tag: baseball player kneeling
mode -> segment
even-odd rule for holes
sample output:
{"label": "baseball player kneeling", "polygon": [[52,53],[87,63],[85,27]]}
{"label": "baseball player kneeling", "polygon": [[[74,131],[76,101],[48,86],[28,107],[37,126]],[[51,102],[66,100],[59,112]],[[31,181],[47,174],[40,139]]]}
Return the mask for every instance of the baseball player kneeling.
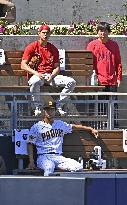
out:
{"label": "baseball player kneeling", "polygon": [[28,146],[29,160],[29,168],[31,169],[35,169],[36,167],[34,162],[33,149],[33,145],[35,145],[37,149],[37,167],[43,170],[44,170],[44,176],[48,176],[52,173],[53,173],[55,168],[62,169],[60,170],[74,171],[78,171],[83,169],[83,167],[80,163],[73,159],[67,158],[63,156],[62,155],[62,150],[63,138],[65,134],[70,133],[75,129],[83,129],[87,131],[91,131],[93,135],[97,138],[99,132],[91,127],[90,127],[74,124],[69,124],[61,120],[58,120],[54,119],[56,110],[55,103],[51,101],[50,101],[44,105],[44,119],[33,125],[30,130]]}

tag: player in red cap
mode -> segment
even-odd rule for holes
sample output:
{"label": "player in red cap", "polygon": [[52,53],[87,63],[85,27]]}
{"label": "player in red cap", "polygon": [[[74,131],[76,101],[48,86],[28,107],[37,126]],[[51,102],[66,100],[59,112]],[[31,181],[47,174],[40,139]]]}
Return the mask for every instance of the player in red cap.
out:
{"label": "player in red cap", "polygon": [[41,32],[43,30],[48,30],[46,31],[50,32],[50,27],[47,25],[43,25],[39,28],[39,32]]}
{"label": "player in red cap", "polygon": [[[40,99],[40,94],[39,96],[40,91],[40,87],[44,85],[45,81],[51,85],[54,86],[58,86],[63,87],[61,94],[62,93],[57,101],[57,112],[61,115],[65,115],[65,113],[63,109],[64,102],[69,96],[66,95],[66,93],[70,93],[74,90],[76,83],[74,79],[70,77],[61,75],[58,75],[60,70],[59,59],[59,52],[57,48],[52,44],[48,42],[49,37],[51,33],[50,28],[48,25],[42,25],[39,30],[38,33],[39,38],[38,40],[31,43],[25,48],[21,64],[21,68],[31,75],[28,82],[30,86],[30,91],[32,94],[32,99],[34,103],[36,109],[35,110],[35,115],[36,115],[41,112],[40,109],[41,104]],[[31,66],[31,60],[35,55],[37,58],[36,64],[34,64],[32,68]]]}

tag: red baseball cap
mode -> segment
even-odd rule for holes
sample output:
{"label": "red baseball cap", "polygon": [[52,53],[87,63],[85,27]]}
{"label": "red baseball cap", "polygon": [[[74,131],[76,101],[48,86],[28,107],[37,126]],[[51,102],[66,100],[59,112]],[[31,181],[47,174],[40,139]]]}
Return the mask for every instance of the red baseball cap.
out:
{"label": "red baseball cap", "polygon": [[48,30],[46,31],[50,32],[50,27],[49,26],[45,24],[46,25],[42,25],[39,29],[39,33],[40,32],[43,30]]}

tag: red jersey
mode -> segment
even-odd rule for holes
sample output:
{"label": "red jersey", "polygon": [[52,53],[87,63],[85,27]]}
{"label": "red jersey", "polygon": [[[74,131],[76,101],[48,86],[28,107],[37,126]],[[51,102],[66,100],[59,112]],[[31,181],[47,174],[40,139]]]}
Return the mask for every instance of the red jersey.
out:
{"label": "red jersey", "polygon": [[104,85],[117,85],[117,80],[120,80],[121,82],[122,76],[122,69],[121,58],[119,49],[118,44],[114,41],[110,40],[110,39],[104,44],[100,41],[97,39],[90,42],[87,47],[87,50],[89,50],[93,52],[93,65],[95,70],[98,77],[99,84]]}
{"label": "red jersey", "polygon": [[39,54],[39,62],[36,70],[41,73],[52,73],[53,69],[54,69],[54,65],[55,63],[59,63],[59,52],[57,48],[52,44],[48,42],[46,46],[41,46],[39,41],[36,41],[31,43],[25,48],[24,53],[22,59],[22,60],[26,60],[30,61],[30,60],[33,56],[37,54],[38,56]]}

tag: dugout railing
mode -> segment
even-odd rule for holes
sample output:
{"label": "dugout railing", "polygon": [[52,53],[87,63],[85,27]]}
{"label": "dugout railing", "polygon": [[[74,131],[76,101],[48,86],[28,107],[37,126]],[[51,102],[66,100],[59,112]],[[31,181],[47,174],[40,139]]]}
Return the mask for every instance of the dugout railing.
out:
{"label": "dugout railing", "polygon": [[[123,129],[127,129],[127,93],[95,93],[91,93],[77,93],[67,94],[71,97],[66,103],[65,110],[68,114],[61,118],[68,122],[73,123],[80,123],[88,125],[100,130],[104,130]],[[1,91],[0,96],[0,133],[7,133],[14,129],[20,129],[29,128],[37,121],[43,117],[41,116],[35,117],[32,111],[33,105],[30,99],[30,93],[13,93],[15,92],[3,93]],[[60,93],[41,93],[41,97],[45,100],[50,99],[56,100]],[[104,95],[110,99],[102,99]],[[62,117],[58,116],[55,117],[60,118]]]}

